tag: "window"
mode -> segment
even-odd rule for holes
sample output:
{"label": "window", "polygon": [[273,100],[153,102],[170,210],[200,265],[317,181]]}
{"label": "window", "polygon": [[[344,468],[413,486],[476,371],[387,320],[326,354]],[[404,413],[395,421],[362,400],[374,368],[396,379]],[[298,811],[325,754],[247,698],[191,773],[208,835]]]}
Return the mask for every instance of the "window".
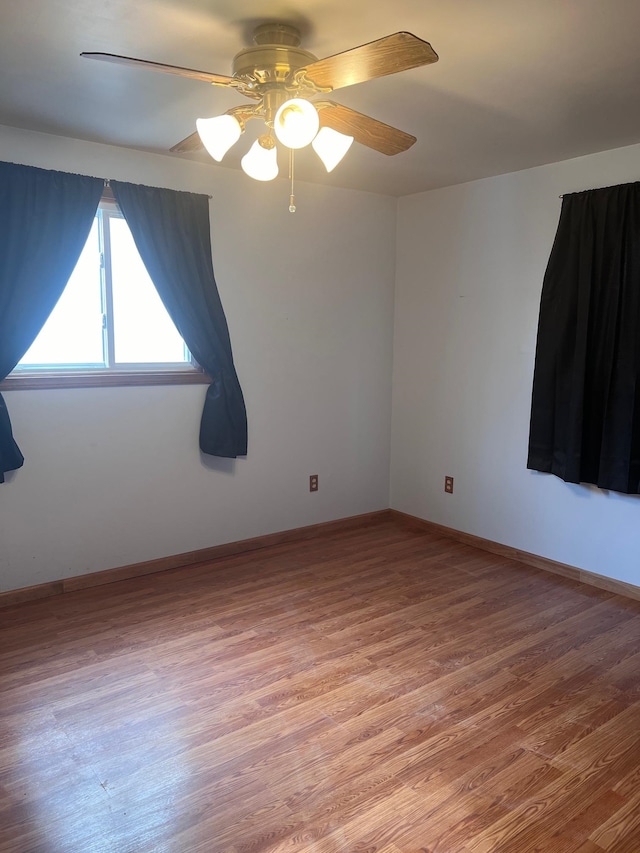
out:
{"label": "window", "polygon": [[185,344],[168,314],[141,260],[126,222],[113,199],[105,197],[100,204],[85,246],[66,288],[38,336],[6,382],[6,387],[49,387],[54,386],[144,384],[210,381],[195,364]]}

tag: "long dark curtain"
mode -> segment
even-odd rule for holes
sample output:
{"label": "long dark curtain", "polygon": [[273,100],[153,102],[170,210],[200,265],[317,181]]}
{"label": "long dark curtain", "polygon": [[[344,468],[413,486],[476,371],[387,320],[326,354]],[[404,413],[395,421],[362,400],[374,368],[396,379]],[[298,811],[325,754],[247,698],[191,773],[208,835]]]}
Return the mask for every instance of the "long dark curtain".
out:
{"label": "long dark curtain", "polygon": [[[104,185],[101,179],[0,162],[0,382],[12,371],[31,345],[57,302],[74,268],[88,236]],[[24,459],[13,437],[9,416],[4,400],[0,394],[0,482],[4,482],[4,473],[22,467]]]}
{"label": "long dark curtain", "polygon": [[570,483],[582,482],[625,493],[640,493],[640,182],[568,195],[563,198],[560,222],[543,283],[533,387],[528,468],[551,473]]}
{"label": "long dark curtain", "polygon": [[234,458],[247,453],[247,424],[244,400],[234,365],[228,328],[214,276],[211,251],[208,196],[112,181],[111,187],[132,234],[140,255],[169,314],[194,357],[213,380],[207,391],[200,427],[200,447],[203,452],[217,456]]}

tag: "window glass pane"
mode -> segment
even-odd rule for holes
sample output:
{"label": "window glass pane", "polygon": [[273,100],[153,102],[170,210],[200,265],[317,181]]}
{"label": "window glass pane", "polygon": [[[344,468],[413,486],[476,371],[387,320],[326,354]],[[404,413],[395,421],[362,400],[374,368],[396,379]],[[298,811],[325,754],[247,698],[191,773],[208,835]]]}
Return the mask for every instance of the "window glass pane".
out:
{"label": "window glass pane", "polygon": [[184,363],[187,359],[184,343],[167,312],[141,260],[128,227],[124,219],[112,217],[110,221],[111,262],[114,319],[115,363]]}
{"label": "window glass pane", "polygon": [[46,366],[54,368],[61,365],[104,365],[102,321],[102,302],[100,272],[100,255],[98,231],[98,221],[94,219],[90,234],[73,273],[62,295],[38,336],[19,364],[29,366]]}

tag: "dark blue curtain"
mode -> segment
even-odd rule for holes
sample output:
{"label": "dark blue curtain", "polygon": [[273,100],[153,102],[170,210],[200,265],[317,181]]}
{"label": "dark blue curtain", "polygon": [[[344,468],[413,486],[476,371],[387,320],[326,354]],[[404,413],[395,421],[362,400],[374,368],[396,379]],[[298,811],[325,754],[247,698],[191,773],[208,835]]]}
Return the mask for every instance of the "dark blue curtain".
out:
{"label": "dark blue curtain", "polygon": [[534,374],[528,462],[531,469],[552,473],[570,483],[584,482],[624,493],[640,493],[640,182],[567,195],[563,199],[560,222],[543,283]]}
{"label": "dark blue curtain", "polygon": [[111,188],[130,229],[140,255],[168,312],[194,357],[213,380],[207,391],[200,427],[200,449],[207,454],[233,458],[247,454],[247,424],[244,400],[234,365],[228,328],[214,276],[211,249],[208,196],[112,181]]}
{"label": "dark blue curtain", "polygon": [[[0,382],[12,371],[37,336],[64,289],[87,239],[105,183],[101,179],[0,162]],[[11,425],[5,402],[0,394],[0,482],[4,482],[4,473],[22,466],[24,459],[12,435]]]}

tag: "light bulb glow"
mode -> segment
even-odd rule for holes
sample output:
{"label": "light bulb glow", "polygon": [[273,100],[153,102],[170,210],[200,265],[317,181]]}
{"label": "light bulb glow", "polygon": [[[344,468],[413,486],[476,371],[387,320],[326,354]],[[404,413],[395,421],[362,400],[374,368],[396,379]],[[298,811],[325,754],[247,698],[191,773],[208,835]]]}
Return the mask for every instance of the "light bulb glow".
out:
{"label": "light bulb glow", "polygon": [[263,181],[269,181],[275,179],[278,175],[277,152],[276,147],[266,148],[261,145],[259,140],[256,140],[250,149],[241,160],[241,167],[246,174],[256,180]]}
{"label": "light bulb glow", "polygon": [[276,114],[274,122],[274,131],[279,141],[288,148],[297,149],[304,147],[312,142],[318,131],[319,125],[319,118],[317,110],[310,102],[303,99],[290,99],[280,106]]}
{"label": "light bulb glow", "polygon": [[349,149],[354,140],[354,137],[340,133],[328,127],[322,127],[312,142],[312,147],[325,166],[327,172],[331,172],[343,158]]}
{"label": "light bulb glow", "polygon": [[229,149],[236,143],[242,132],[242,127],[234,116],[227,114],[207,119],[199,118],[196,122],[197,131],[206,150],[216,161],[220,162]]}

